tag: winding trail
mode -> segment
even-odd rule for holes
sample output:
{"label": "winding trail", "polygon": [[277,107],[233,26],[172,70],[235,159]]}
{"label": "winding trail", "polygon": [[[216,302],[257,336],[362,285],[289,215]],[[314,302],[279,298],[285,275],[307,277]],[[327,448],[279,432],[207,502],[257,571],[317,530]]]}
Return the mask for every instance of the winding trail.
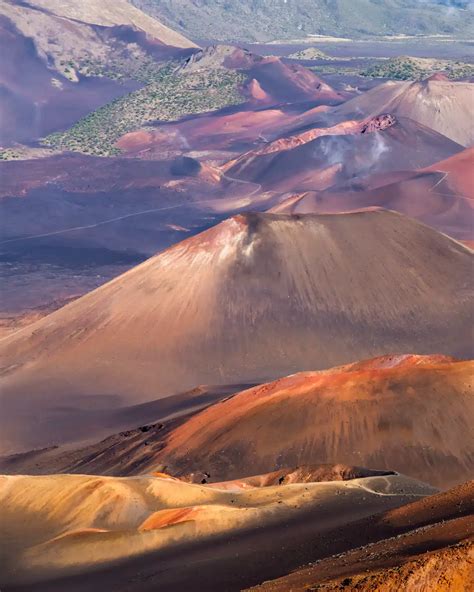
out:
{"label": "winding trail", "polygon": [[[216,199],[208,199],[195,201],[189,204],[179,204],[144,210],[116,217],[91,224],[71,227],[50,232],[16,238],[0,241],[0,245],[10,244],[12,243],[30,240],[72,232],[94,228],[126,219],[150,213],[175,209],[188,205],[192,206],[217,203],[221,203],[224,197]],[[249,198],[261,191],[263,185],[254,183],[249,181],[231,178],[224,174],[221,177],[229,181],[243,184],[256,185],[255,189],[250,193],[245,196]]]}
{"label": "winding trail", "polygon": [[[399,493],[386,493],[374,490],[369,487],[358,482],[358,483],[354,485],[355,487],[366,491],[371,494],[384,497],[398,497],[401,495],[415,497],[426,497],[426,493],[421,494],[419,493],[410,493],[404,492],[403,494]],[[383,479],[386,483],[389,488],[391,484],[389,480],[385,477],[375,477],[378,479]]]}

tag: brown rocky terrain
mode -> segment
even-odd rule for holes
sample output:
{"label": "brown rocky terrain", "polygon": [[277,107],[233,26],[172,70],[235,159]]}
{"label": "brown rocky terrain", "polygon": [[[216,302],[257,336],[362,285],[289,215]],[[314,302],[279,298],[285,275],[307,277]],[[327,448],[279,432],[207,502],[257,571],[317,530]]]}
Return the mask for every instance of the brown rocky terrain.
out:
{"label": "brown rocky terrain", "polygon": [[[472,519],[472,504],[468,499],[473,490],[473,481],[446,493],[430,497],[390,512],[383,518],[393,526],[411,523],[411,528],[403,534],[389,538],[316,562],[310,566],[274,581],[252,588],[253,591],[294,592],[312,590],[320,592],[360,590],[364,592],[387,592],[398,589],[411,590],[442,590],[448,592],[468,592],[474,584],[474,523]],[[454,516],[452,510],[456,507],[466,512],[463,518]]]}

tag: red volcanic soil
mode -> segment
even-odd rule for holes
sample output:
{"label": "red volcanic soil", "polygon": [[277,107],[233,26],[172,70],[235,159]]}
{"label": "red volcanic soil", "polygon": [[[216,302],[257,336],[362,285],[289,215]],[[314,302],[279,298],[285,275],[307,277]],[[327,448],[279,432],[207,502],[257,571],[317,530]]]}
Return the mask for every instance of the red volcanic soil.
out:
{"label": "red volcanic soil", "polygon": [[463,481],[472,474],[474,449],[466,442],[474,442],[474,394],[471,384],[474,362],[457,362],[442,356],[388,356],[325,371],[298,374],[242,392],[203,411],[178,427],[168,436],[166,445],[155,458],[155,463],[166,464],[171,474],[198,478],[206,471],[214,481],[235,479],[250,472],[264,472],[278,467],[305,464],[340,462],[382,469],[390,468],[437,486],[446,487]]}
{"label": "red volcanic soil", "polygon": [[257,81],[265,93],[277,101],[295,101],[308,100],[317,101],[321,104],[330,105],[341,103],[347,98],[333,89],[310,70],[300,65],[283,63],[278,57],[267,57],[261,59],[248,70],[249,76]]}
{"label": "red volcanic soil", "polygon": [[139,531],[150,531],[185,522],[194,521],[198,515],[204,508],[197,506],[195,507],[190,507],[175,509],[170,509],[158,511],[145,520],[140,527]]}
{"label": "red volcanic soil", "polygon": [[[226,164],[223,168],[228,176],[259,183],[266,189],[297,192],[325,189],[334,185],[341,185],[353,179],[363,178],[375,173],[385,174],[402,170],[428,166],[437,161],[453,155],[461,150],[461,146],[423,126],[403,118],[393,118],[389,114],[367,121],[348,121],[328,129],[315,128],[285,140],[278,140],[267,148],[252,150]],[[337,172],[328,183],[321,183],[321,174],[330,167],[337,166]]]}
{"label": "red volcanic soil", "polygon": [[247,84],[246,89],[251,99],[261,102],[271,102],[271,97],[263,89],[260,84],[256,79],[253,79]]}
{"label": "red volcanic soil", "polygon": [[425,169],[426,171],[444,173],[446,183],[450,189],[474,201],[474,148],[469,148],[441,162],[439,162]]}
{"label": "red volcanic soil", "polygon": [[140,130],[126,134],[118,140],[117,146],[128,154],[145,158],[161,158],[164,152],[185,152],[192,150],[211,151],[211,157],[221,161],[226,159],[226,153],[212,151],[234,150],[247,150],[257,144],[267,142],[271,138],[281,135],[287,129],[298,127],[329,108],[324,106],[316,107],[302,113],[288,110],[280,106],[252,108],[248,106],[244,109],[206,114],[173,123],[160,125],[153,129]]}
{"label": "red volcanic soil", "polygon": [[[187,390],[197,384],[252,383],[306,369],[318,369],[390,352],[441,353],[468,356],[471,350],[470,315],[472,252],[453,240],[394,212],[371,211],[345,215],[299,216],[248,214],[237,216],[168,249],[125,274],[1,342],[3,370],[1,427],[7,449],[16,450],[51,444],[52,432],[38,428],[38,412],[46,419],[66,400],[78,416],[81,409],[133,405]],[[55,424],[62,429],[57,441],[71,437],[71,413]],[[434,248],[440,256],[432,258]]]}
{"label": "red volcanic soil", "polygon": [[150,154],[171,150],[187,150],[192,149],[213,150],[228,149],[238,145],[244,145],[253,144],[260,134],[272,134],[281,127],[296,120],[294,114],[284,112],[281,108],[274,107],[264,109],[239,111],[231,113],[225,113],[211,114],[160,126],[153,130],[148,129],[128,133],[118,140],[117,146],[129,153],[135,154],[141,151]]}
{"label": "red volcanic soil", "polygon": [[[243,90],[249,100],[245,105],[226,109],[220,112],[200,115],[175,123],[160,125],[154,130],[141,130],[125,134],[116,145],[128,153],[146,158],[168,151],[200,150],[213,151],[225,149],[244,150],[258,142],[267,142],[268,138],[280,135],[287,129],[296,128],[314,120],[318,113],[328,110],[330,106],[344,101],[347,97],[338,93],[309,70],[299,65],[283,63],[279,58],[258,56],[239,48],[218,45],[209,47],[191,56],[182,67],[183,72],[225,67],[239,70],[248,78]],[[291,110],[288,105],[280,105],[283,101],[292,103]],[[222,159],[224,155],[213,155]]]}
{"label": "red volcanic soil", "polygon": [[448,76],[441,72],[433,73],[430,77],[426,78],[426,81],[433,81],[450,82],[450,80]]}
{"label": "red volcanic soil", "polygon": [[[309,69],[294,63],[289,64],[274,56],[270,57],[264,57],[253,54],[246,50],[226,45],[215,45],[206,48],[190,57],[181,69],[188,71],[195,71],[200,69],[221,67],[238,70],[244,73],[254,88],[257,82],[259,89],[256,98],[252,92],[248,93],[255,98],[280,102],[312,101],[327,105],[334,105],[343,102],[347,97],[334,90]],[[263,90],[264,95],[260,95]]]}
{"label": "red volcanic soil", "polygon": [[314,128],[289,137],[283,137],[268,143],[261,147],[250,151],[227,163],[222,167],[224,171],[229,170],[241,163],[246,163],[251,158],[255,158],[256,156],[274,153],[292,149],[307,143],[321,136],[353,134],[362,132],[364,124],[358,121],[347,121],[328,128]]}
{"label": "red volcanic soil", "polygon": [[459,240],[468,241],[474,239],[474,229],[472,221],[474,201],[474,149],[467,149],[444,161],[416,171],[403,171],[390,174],[377,174],[352,184],[319,192],[307,192],[288,199],[274,207],[271,211],[296,214],[311,213],[334,213],[354,210],[377,206],[400,212],[436,228]]}

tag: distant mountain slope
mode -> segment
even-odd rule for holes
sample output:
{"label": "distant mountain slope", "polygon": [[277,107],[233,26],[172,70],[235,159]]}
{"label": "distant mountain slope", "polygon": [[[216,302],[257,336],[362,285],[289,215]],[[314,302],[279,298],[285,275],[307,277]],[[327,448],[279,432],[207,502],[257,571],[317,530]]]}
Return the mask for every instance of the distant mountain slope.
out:
{"label": "distant mountain slope", "polygon": [[230,1],[216,0],[198,2],[191,0],[130,0],[133,4],[193,38],[227,40],[267,41],[277,39],[300,38],[313,34],[326,34],[339,36],[360,37],[373,35],[430,34],[472,35],[473,14],[469,1],[453,2],[437,0],[383,0],[306,0],[234,0]]}
{"label": "distant mountain slope", "polygon": [[[32,0],[32,2],[8,1],[0,3],[0,43],[2,47],[2,59],[0,63],[0,118],[2,122],[0,133],[0,146],[7,146],[15,142],[27,142],[69,125],[90,111],[136,87],[129,80],[146,81],[159,67],[158,62],[175,57],[188,56],[194,49],[193,43],[132,6],[124,0],[99,2],[95,0],[86,0],[81,2]],[[122,79],[129,82],[118,84],[114,79]]]}
{"label": "distant mountain slope", "polygon": [[335,113],[343,119],[356,115],[375,116],[381,113],[389,113],[396,116],[409,118],[439,133],[464,146],[471,146],[474,142],[474,127],[472,119],[472,107],[474,103],[474,84],[470,83],[445,81],[436,79],[419,82],[388,82],[374,88],[336,108]]}
{"label": "distant mountain slope", "polygon": [[[2,443],[7,452],[73,439],[81,427],[78,417],[81,409],[113,408],[152,400],[203,384],[252,383],[306,369],[320,369],[366,357],[394,352],[438,353],[468,357],[472,347],[470,320],[472,309],[472,253],[457,242],[394,212],[368,211],[349,214],[295,217],[271,214],[248,214],[236,216],[163,252],[99,288],[1,342],[3,380],[0,403]],[[60,408],[62,421],[50,422]]]}
{"label": "distant mountain slope", "polygon": [[[312,101],[319,104],[336,105],[344,101],[345,96],[337,92],[308,69],[296,64],[289,65],[274,57],[265,58],[234,46],[216,45],[194,53],[186,60],[166,65],[160,70],[156,69],[148,84],[143,88],[107,105],[80,121],[70,129],[46,138],[44,143],[55,148],[98,154],[111,155],[120,151],[114,143],[123,135],[140,129],[138,138],[143,134],[147,137],[150,130],[143,131],[139,128],[158,122],[178,120],[185,116],[218,110],[241,103],[246,103],[266,105],[283,101]],[[244,108],[244,119],[252,115]],[[225,132],[225,126],[221,126],[218,135]],[[180,132],[180,141],[183,145],[183,137]]]}

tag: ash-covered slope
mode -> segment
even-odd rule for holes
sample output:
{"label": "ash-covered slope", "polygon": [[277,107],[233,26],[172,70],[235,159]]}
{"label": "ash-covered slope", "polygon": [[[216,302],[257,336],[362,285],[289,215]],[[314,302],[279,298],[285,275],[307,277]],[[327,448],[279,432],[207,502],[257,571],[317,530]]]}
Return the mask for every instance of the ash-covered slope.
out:
{"label": "ash-covered slope", "polygon": [[396,590],[442,590],[448,592],[467,592],[474,587],[474,572],[472,568],[474,552],[474,524],[472,519],[474,486],[473,480],[456,488],[419,500],[375,518],[368,530],[373,532],[374,527],[381,535],[384,525],[387,530],[376,542],[366,540],[363,545],[350,551],[317,561],[288,575],[252,588],[252,592],[305,592],[310,589],[322,592],[334,592],[343,589],[349,592],[381,592]]}
{"label": "ash-covered slope", "polygon": [[1,426],[4,450],[24,449],[70,439],[75,410],[135,404],[186,390],[198,384],[223,384],[254,383],[297,371],[320,369],[366,357],[394,352],[441,353],[468,357],[472,346],[470,330],[472,283],[472,252],[453,240],[394,212],[366,211],[351,214],[295,216],[268,214],[238,215],[163,252],[107,284],[1,342],[2,371]]}
{"label": "ash-covered slope", "polygon": [[457,82],[433,80],[427,80],[419,82],[388,82],[376,87],[336,108],[335,113],[344,118],[355,115],[374,116],[382,112],[390,113],[396,116],[409,118],[440,133],[463,146],[471,146],[474,142],[474,127],[472,119],[472,106],[474,102],[474,84],[467,82]]}

